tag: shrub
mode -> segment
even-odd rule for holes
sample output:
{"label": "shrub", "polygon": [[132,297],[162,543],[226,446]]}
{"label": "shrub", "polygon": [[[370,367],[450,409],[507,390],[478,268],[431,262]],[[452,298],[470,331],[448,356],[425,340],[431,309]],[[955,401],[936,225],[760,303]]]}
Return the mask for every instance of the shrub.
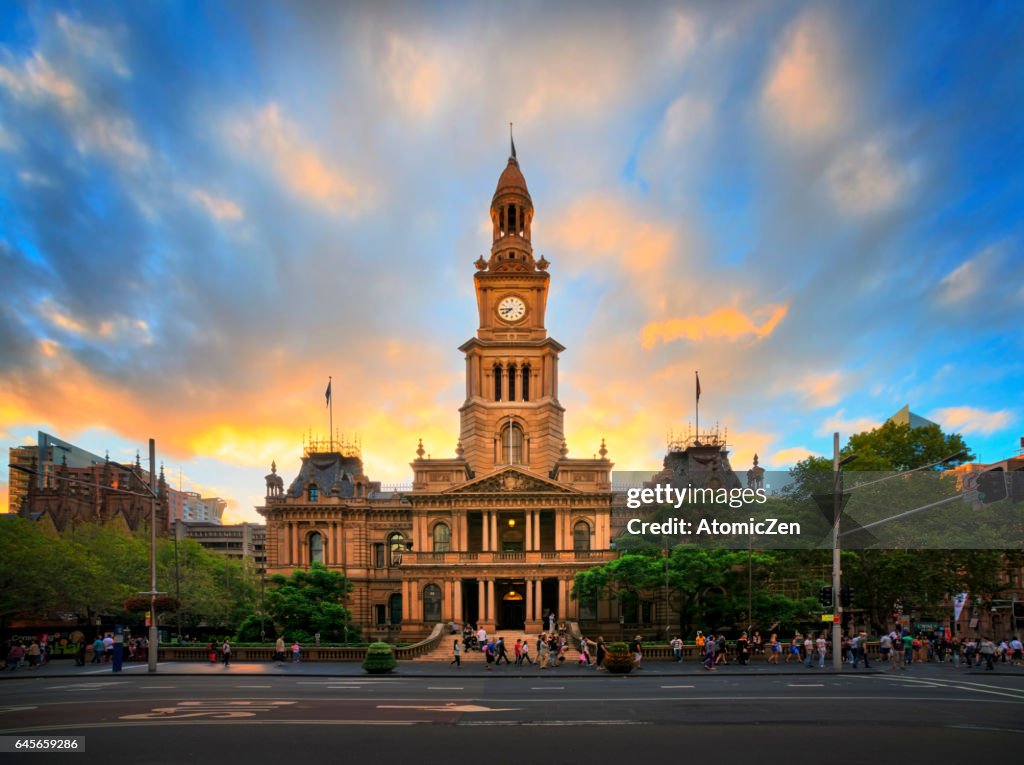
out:
{"label": "shrub", "polygon": [[623,642],[609,644],[604,662],[604,666],[610,673],[619,674],[625,674],[630,672],[633,668],[633,657],[629,650],[628,644]]}
{"label": "shrub", "polygon": [[369,645],[363,662],[361,667],[367,672],[373,674],[381,674],[390,673],[398,665],[391,645],[383,642],[376,642]]}

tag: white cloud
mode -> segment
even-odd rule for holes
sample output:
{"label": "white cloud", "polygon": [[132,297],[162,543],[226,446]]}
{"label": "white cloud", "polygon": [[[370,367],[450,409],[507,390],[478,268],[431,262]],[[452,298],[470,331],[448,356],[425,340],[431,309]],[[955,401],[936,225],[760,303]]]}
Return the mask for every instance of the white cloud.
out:
{"label": "white cloud", "polygon": [[971,406],[957,406],[937,409],[929,414],[928,418],[942,425],[944,431],[960,432],[967,434],[974,433],[986,435],[1005,429],[1016,419],[1014,413],[1007,409],[993,411]]}
{"label": "white cloud", "polygon": [[218,196],[199,188],[192,188],[189,193],[189,197],[192,202],[202,207],[212,216],[218,220],[226,220],[231,221],[243,219],[244,215],[242,208],[235,202],[229,198]]}
{"label": "white cloud", "polygon": [[997,278],[995,268],[1004,253],[1000,246],[989,246],[971,258],[965,261],[944,277],[939,284],[940,298],[943,302],[953,304],[964,302],[975,296],[987,279]]}
{"label": "white cloud", "polygon": [[138,137],[134,123],[129,117],[116,113],[108,106],[92,103],[71,76],[57,70],[43,54],[37,51],[18,68],[0,67],[0,82],[17,100],[35,105],[54,104],[60,109],[69,125],[76,149],[83,154],[95,152],[102,153],[121,163],[132,165],[148,157],[148,149]]}
{"label": "white cloud", "polygon": [[131,72],[122,57],[111,33],[106,29],[76,20],[71,20],[67,16],[57,13],[57,25],[72,50],[80,56],[94,60],[109,68],[122,78],[131,77]]}
{"label": "white cloud", "polygon": [[844,409],[839,409],[833,416],[826,418],[816,432],[817,435],[826,435],[836,432],[840,433],[841,440],[845,441],[850,435],[875,429],[882,424],[879,420],[868,417],[847,417]]}
{"label": "white cloud", "polygon": [[675,146],[703,131],[711,123],[712,111],[711,105],[707,101],[692,94],[683,94],[673,102],[666,111],[663,122],[663,129],[667,145]]}
{"label": "white cloud", "polygon": [[827,180],[834,203],[841,212],[856,216],[862,216],[884,211],[901,203],[914,186],[918,172],[913,165],[896,163],[879,140],[873,140],[841,153],[832,164],[827,173]]}

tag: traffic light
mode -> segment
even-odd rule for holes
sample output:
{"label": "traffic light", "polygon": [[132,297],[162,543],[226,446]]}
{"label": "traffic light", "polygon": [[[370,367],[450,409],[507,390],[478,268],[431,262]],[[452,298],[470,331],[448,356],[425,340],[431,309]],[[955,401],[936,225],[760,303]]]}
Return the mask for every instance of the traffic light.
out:
{"label": "traffic light", "polygon": [[821,587],[820,594],[820,602],[822,607],[827,608],[831,608],[833,605],[833,590],[831,586]]}
{"label": "traffic light", "polygon": [[997,467],[985,471],[979,474],[977,483],[978,491],[978,500],[980,504],[984,505],[1004,500],[1007,496],[1005,473],[1003,467]]}
{"label": "traffic light", "polygon": [[852,606],[854,597],[854,589],[848,585],[841,588],[840,599],[840,603],[842,607],[847,608]]}
{"label": "traffic light", "polygon": [[1019,468],[1008,474],[1008,478],[1010,482],[1010,489],[1011,501],[1015,503],[1020,502],[1024,502],[1024,468]]}

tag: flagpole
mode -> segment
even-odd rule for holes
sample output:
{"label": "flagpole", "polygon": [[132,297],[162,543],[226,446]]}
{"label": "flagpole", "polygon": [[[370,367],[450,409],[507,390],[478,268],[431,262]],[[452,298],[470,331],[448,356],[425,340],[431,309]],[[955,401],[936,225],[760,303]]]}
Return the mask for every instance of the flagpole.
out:
{"label": "flagpole", "polygon": [[698,444],[700,443],[699,422],[699,399],[700,393],[699,376],[699,372],[695,370],[695,376],[696,384],[695,419],[696,429],[695,437]]}

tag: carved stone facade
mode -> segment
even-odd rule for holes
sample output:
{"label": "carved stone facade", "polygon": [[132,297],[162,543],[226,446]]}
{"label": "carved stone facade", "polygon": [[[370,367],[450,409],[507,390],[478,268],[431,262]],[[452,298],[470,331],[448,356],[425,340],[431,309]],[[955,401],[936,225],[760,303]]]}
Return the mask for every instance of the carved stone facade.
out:
{"label": "carved stone facade", "polygon": [[563,429],[564,409],[558,399],[558,356],[565,348],[547,334],[545,316],[549,279],[547,259],[534,257],[530,234],[535,209],[514,152],[501,175],[491,203],[493,238],[490,257],[477,259],[474,280],[479,318],[477,333],[460,347],[466,362],[466,400],[460,408],[460,430],[454,458],[430,458],[419,443],[410,492],[383,492],[365,476],[359,450],[332,442],[307,446],[299,473],[286,492],[275,467],[267,477],[267,499],[259,511],[267,520],[267,572],[287,572],[315,561],[344,571],[356,586],[350,600],[354,619],[369,635],[406,640],[427,634],[437,622],[473,623],[490,629],[537,631],[548,616],[573,620],[619,622],[609,603],[578,603],[569,596],[575,573],[616,556],[609,544],[619,529],[612,529],[611,463],[604,442],[594,459],[570,459]]}

